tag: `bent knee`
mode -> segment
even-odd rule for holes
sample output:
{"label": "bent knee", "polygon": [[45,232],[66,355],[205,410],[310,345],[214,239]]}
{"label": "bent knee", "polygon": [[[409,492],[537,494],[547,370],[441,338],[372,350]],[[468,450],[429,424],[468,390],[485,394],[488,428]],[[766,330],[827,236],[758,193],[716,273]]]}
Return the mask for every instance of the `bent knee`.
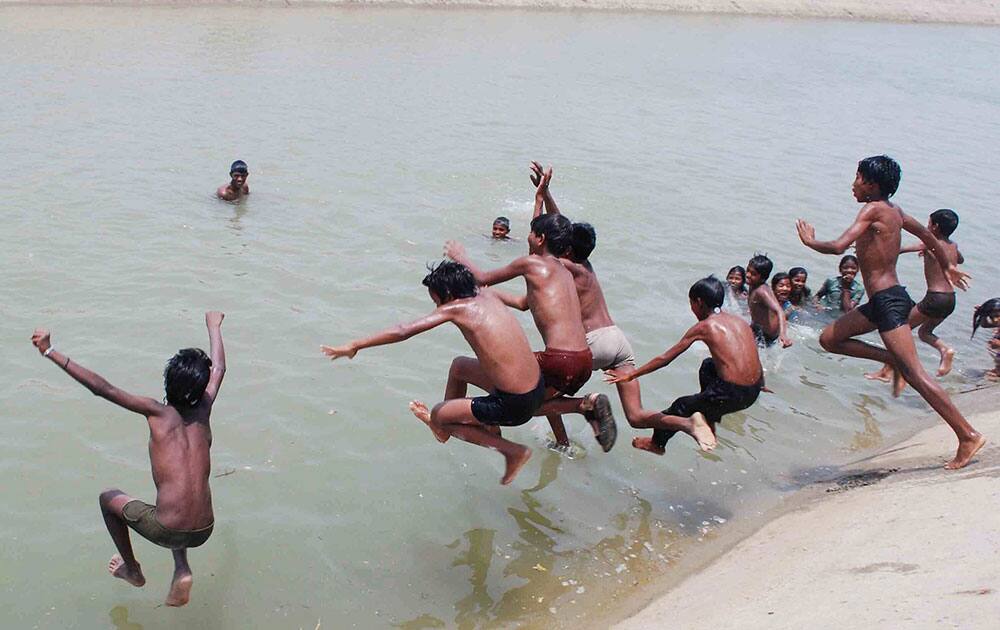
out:
{"label": "bent knee", "polygon": [[119,489],[115,488],[110,488],[102,491],[99,495],[99,504],[102,506],[106,506],[110,505],[111,501],[120,496],[125,496],[125,493]]}
{"label": "bent knee", "polygon": [[839,341],[835,336],[830,328],[826,328],[820,335],[819,342],[822,348],[827,351],[832,351],[838,347]]}

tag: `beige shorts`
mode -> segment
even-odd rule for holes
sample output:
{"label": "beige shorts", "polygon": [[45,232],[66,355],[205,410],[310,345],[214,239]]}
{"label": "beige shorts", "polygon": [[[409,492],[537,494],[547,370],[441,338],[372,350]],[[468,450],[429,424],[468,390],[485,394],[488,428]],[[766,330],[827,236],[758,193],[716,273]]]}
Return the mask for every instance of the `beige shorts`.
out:
{"label": "beige shorts", "polygon": [[629,342],[621,330],[616,326],[611,326],[590,331],[585,335],[593,356],[593,370],[614,369],[626,364],[635,367],[635,360],[633,350]]}

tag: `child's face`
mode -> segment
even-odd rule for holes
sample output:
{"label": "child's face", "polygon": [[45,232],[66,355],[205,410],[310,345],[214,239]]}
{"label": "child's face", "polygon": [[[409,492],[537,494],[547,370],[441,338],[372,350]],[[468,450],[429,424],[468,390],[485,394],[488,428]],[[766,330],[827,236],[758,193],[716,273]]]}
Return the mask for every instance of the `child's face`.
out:
{"label": "child's face", "polygon": [[777,282],[774,288],[775,295],[779,301],[783,301],[787,300],[791,293],[792,286],[789,279],[785,278]]}
{"label": "child's face", "polygon": [[1000,328],[1000,311],[998,311],[990,314],[983,320],[982,327],[987,328]]}
{"label": "child's face", "polygon": [[789,279],[794,290],[801,291],[805,287],[807,280],[807,274],[803,273],[799,273]]}
{"label": "child's face", "polygon": [[732,271],[727,277],[727,281],[733,289],[740,289],[744,282],[743,275],[736,271]]}
{"label": "child's face", "polygon": [[231,172],[231,183],[234,188],[242,188],[246,181],[248,174],[240,172]]}
{"label": "child's face", "polygon": [[502,240],[508,238],[509,228],[502,223],[498,222],[493,224],[492,229],[492,239]]}
{"label": "child's face", "polygon": [[872,200],[878,198],[880,190],[877,184],[866,182],[863,178],[860,172],[856,172],[856,177],[852,186],[852,191],[855,198],[858,202],[864,203]]}
{"label": "child's face", "polygon": [[840,267],[840,271],[841,275],[845,280],[849,282],[853,282],[858,272],[858,266],[853,262],[846,262]]}
{"label": "child's face", "polygon": [[752,286],[756,287],[762,283],[762,279],[760,273],[755,269],[751,267],[748,267],[746,273],[746,278],[748,283]]}

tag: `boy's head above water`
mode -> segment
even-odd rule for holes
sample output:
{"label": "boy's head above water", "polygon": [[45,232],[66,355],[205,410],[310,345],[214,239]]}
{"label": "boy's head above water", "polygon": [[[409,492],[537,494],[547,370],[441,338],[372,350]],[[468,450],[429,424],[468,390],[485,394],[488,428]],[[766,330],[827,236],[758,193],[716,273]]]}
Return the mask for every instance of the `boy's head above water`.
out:
{"label": "boy's head above water", "polygon": [[473,275],[469,269],[462,264],[452,261],[444,261],[434,266],[429,266],[430,273],[426,275],[421,284],[427,287],[433,301],[438,305],[445,304],[453,300],[472,297],[479,292]]}
{"label": "boy's head above water", "polygon": [[790,276],[785,273],[781,272],[774,275],[771,279],[771,285],[774,293],[779,302],[783,302],[789,299],[792,291],[792,286]]}
{"label": "boy's head above water", "polygon": [[494,221],[492,227],[492,238],[496,240],[505,240],[509,239],[510,225],[510,221],[507,217],[499,216]]}
{"label": "boy's head above water", "polygon": [[842,278],[848,282],[853,282],[859,270],[858,259],[853,255],[844,255],[840,261],[839,266],[839,271]]}
{"label": "boy's head above water", "polygon": [[957,213],[950,209],[939,209],[930,214],[928,225],[928,229],[938,238],[949,238],[958,226],[959,220]]}
{"label": "boy's head above water", "polygon": [[865,158],[859,162],[856,177],[852,187],[852,191],[857,201],[863,203],[888,199],[894,195],[900,182],[901,170],[897,162],[888,156],[881,155]]}
{"label": "boy's head above water", "polygon": [[751,287],[756,287],[765,283],[768,279],[773,268],[773,262],[765,255],[757,254],[748,261],[746,278]]}
{"label": "boy's head above water", "polygon": [[167,404],[181,410],[195,407],[200,401],[209,381],[212,361],[204,351],[198,348],[187,348],[179,351],[168,362],[164,371],[164,383]]}
{"label": "boy's head above water", "polygon": [[230,175],[233,185],[241,187],[245,182],[248,176],[248,171],[247,164],[241,160],[237,160],[231,164]]}
{"label": "boy's head above water", "polygon": [[596,246],[596,230],[588,223],[572,223],[570,254],[572,259],[577,262],[585,262]]}
{"label": "boy's head above water", "polygon": [[719,310],[722,306],[725,294],[724,284],[713,275],[697,280],[689,289],[689,299],[692,312],[699,320],[703,320]]}
{"label": "boy's head above water", "polygon": [[562,214],[542,214],[532,220],[530,232],[528,236],[529,254],[543,254],[547,252],[556,256],[564,255],[570,249],[572,242],[572,222]]}

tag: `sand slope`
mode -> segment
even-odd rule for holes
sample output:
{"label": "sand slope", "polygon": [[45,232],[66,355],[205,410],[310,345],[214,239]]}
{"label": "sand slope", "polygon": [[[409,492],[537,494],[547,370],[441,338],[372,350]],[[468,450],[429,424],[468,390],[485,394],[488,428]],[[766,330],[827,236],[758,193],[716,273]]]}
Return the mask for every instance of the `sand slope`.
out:
{"label": "sand slope", "polygon": [[[620,629],[677,628],[749,629],[754,628],[952,628],[996,630],[1000,622],[1000,411],[970,415],[970,421],[991,440],[970,467],[954,473],[941,469],[956,440],[943,422],[863,463],[828,486],[826,493],[803,508],[774,520],[699,574],[695,575],[633,617],[615,626]],[[1000,390],[993,389],[992,397],[1000,404]]]}

